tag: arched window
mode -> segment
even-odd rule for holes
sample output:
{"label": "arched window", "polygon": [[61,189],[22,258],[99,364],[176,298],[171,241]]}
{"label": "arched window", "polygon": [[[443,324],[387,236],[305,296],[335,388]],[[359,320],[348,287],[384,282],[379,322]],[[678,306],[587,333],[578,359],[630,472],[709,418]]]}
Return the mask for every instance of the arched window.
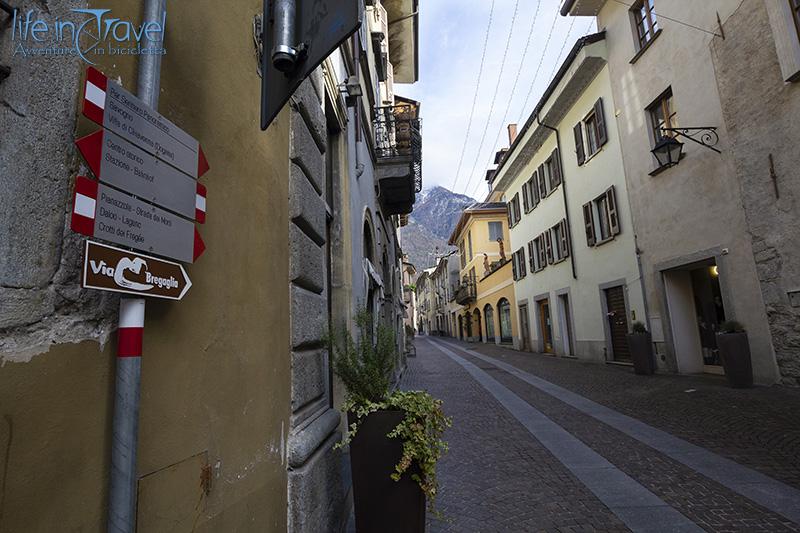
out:
{"label": "arched window", "polygon": [[370,262],[374,264],[374,242],[372,230],[369,221],[365,220],[364,224],[363,233],[363,253],[364,257],[370,260]]}
{"label": "arched window", "polygon": [[500,332],[501,342],[505,343],[509,343],[513,342],[512,333],[511,307],[507,299],[503,298],[498,302],[497,306],[500,324]]}
{"label": "arched window", "polygon": [[486,338],[487,342],[495,342],[494,312],[492,307],[489,303],[484,308],[484,317],[486,332]]}

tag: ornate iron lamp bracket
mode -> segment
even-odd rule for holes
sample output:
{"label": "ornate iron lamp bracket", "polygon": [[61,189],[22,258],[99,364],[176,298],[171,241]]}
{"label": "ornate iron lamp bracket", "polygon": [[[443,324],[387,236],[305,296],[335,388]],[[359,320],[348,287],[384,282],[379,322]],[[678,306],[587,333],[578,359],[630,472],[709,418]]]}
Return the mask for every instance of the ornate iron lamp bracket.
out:
{"label": "ornate iron lamp bracket", "polygon": [[719,142],[719,137],[716,131],[716,127],[680,127],[678,128],[660,128],[664,132],[673,134],[682,137],[712,150],[718,153],[722,152],[714,147]]}

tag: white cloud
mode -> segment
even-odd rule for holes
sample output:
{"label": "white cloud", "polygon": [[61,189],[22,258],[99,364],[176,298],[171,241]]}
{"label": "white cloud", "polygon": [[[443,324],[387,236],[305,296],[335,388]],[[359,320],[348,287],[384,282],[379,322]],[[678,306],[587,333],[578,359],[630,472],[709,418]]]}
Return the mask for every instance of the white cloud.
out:
{"label": "white cloud", "polygon": [[[491,5],[490,0],[427,0],[420,3],[420,81],[415,84],[396,86],[396,93],[422,101],[423,137],[423,178],[426,188],[439,185],[473,196],[482,197],[486,191],[484,176],[495,151],[507,145],[506,125],[500,122],[509,102],[515,78],[519,75],[519,82],[505,122],[524,122],[546,87],[559,61],[559,51],[562,60],[577,38],[586,33],[591,19],[558,16],[560,0],[519,0],[519,7],[507,57],[494,109],[489,118],[490,105],[501,68],[502,58],[511,25],[516,0],[496,0],[484,67],[470,133],[457,182],[453,185],[467,129]],[[525,64],[520,65],[537,1],[541,2]],[[533,82],[534,74],[544,52],[542,66],[525,109],[521,106]],[[479,143],[488,120],[488,127],[484,143],[478,155]],[[553,34],[546,51],[544,45],[555,20]],[[497,146],[490,146],[502,129]]]}

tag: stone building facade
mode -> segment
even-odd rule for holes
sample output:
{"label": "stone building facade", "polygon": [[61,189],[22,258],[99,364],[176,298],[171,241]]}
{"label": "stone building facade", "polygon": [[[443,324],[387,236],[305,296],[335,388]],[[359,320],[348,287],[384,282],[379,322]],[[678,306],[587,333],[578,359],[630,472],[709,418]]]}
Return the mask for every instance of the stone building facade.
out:
{"label": "stone building facade", "polygon": [[800,26],[794,24],[788,2],[767,1],[743,1],[721,27],[727,38],[714,40],[711,47],[718,89],[746,220],[776,358],[782,381],[788,384],[800,385],[800,178],[800,152],[797,148],[797,125],[800,119]]}

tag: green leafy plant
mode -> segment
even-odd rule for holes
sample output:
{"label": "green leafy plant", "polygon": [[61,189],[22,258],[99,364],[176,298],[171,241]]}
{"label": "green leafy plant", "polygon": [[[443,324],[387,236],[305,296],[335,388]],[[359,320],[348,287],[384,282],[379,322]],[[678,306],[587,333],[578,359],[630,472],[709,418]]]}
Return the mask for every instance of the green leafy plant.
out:
{"label": "green leafy plant", "polygon": [[647,329],[645,325],[645,324],[640,321],[637,321],[632,324],[632,333],[647,333]]}
{"label": "green leafy plant", "polygon": [[360,426],[369,414],[385,410],[403,410],[404,418],[386,437],[399,438],[403,443],[402,455],[390,477],[397,482],[408,472],[425,494],[430,512],[436,513],[434,505],[438,487],[435,465],[448,448],[442,437],[445,430],[452,425],[452,420],[444,414],[441,400],[435,398],[425,391],[390,391],[392,374],[397,359],[394,330],[382,324],[375,326],[376,336],[372,335],[373,325],[372,316],[362,309],[354,316],[359,332],[358,341],[354,340],[347,329],[338,335],[327,335],[334,363],[334,371],[342,380],[348,392],[342,410],[355,415],[355,422],[350,424],[348,435],[337,447],[348,445],[357,433]]}
{"label": "green leafy plant", "polygon": [[733,320],[729,320],[722,323],[719,330],[720,333],[741,333],[745,332],[745,328],[742,324],[738,322]]}

